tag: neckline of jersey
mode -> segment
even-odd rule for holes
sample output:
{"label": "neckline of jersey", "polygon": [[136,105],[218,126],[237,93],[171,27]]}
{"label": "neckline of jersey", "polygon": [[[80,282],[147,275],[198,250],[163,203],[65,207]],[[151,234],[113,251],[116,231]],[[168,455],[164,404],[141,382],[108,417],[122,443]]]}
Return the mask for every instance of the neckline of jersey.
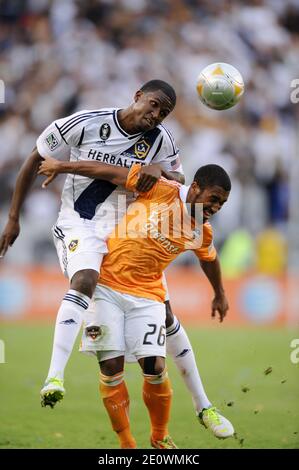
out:
{"label": "neckline of jersey", "polygon": [[125,131],[120,124],[118,118],[118,112],[122,110],[124,108],[118,108],[114,110],[113,115],[114,120],[117,128],[118,128],[119,132],[126,136],[127,137],[131,139],[136,137],[142,135],[142,133],[130,134]]}

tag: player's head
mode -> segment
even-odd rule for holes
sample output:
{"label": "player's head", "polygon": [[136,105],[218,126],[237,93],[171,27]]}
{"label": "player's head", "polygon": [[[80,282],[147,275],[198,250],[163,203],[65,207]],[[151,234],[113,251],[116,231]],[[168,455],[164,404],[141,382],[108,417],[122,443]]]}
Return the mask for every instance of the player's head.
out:
{"label": "player's head", "polygon": [[143,132],[153,129],[162,122],[167,115],[174,109],[176,102],[176,94],[171,85],[161,80],[151,80],[143,85],[136,93],[134,98],[133,113],[134,124],[138,130],[138,131]]}
{"label": "player's head", "polygon": [[192,204],[199,203],[203,203],[203,221],[206,222],[209,218],[211,216],[220,210],[223,205],[228,199],[231,188],[231,182],[229,176],[223,168],[214,164],[211,164],[200,167],[197,171],[194,177],[194,180],[191,185],[188,192],[187,201]]}

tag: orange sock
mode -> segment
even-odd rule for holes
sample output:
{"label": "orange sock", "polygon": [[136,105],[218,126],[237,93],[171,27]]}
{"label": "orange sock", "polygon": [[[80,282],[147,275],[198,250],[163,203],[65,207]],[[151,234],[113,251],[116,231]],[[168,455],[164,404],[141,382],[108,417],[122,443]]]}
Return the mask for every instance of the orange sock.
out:
{"label": "orange sock", "polygon": [[110,376],[106,376],[100,372],[100,393],[107,411],[110,418],[113,429],[116,432],[119,439],[121,448],[136,448],[136,442],[130,431],[129,414],[129,397],[127,388],[123,378],[123,372]]}
{"label": "orange sock", "polygon": [[158,376],[144,374],[143,397],[144,402],[148,409],[151,422],[151,430],[152,434],[151,436],[153,440],[162,440],[168,433],[168,422],[169,422],[172,392],[171,385],[166,369],[164,369],[163,373]]}

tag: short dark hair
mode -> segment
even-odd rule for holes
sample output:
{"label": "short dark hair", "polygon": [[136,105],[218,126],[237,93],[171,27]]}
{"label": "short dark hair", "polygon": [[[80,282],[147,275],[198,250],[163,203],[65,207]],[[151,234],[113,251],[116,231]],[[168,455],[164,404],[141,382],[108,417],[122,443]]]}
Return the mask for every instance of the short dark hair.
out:
{"label": "short dark hair", "polygon": [[231,181],[229,176],[226,172],[221,166],[214,164],[209,164],[199,168],[196,173],[194,177],[194,181],[198,184],[201,189],[205,189],[205,188],[214,186],[218,186],[222,188],[226,191],[231,191]]}
{"label": "short dark hair", "polygon": [[147,82],[139,89],[144,92],[148,92],[160,90],[168,96],[172,103],[174,108],[176,101],[176,94],[174,89],[171,85],[166,82],[162,80],[155,79]]}

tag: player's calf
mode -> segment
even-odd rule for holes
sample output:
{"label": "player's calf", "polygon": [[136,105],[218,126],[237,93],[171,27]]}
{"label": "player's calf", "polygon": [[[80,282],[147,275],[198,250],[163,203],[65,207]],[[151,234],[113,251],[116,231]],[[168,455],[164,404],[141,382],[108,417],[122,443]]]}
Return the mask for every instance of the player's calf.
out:
{"label": "player's calf", "polygon": [[[170,414],[172,395],[172,390],[170,381],[167,372],[165,368],[157,374],[148,374],[150,364],[154,371],[153,363],[145,360],[143,362],[144,379],[143,390],[143,399],[149,413],[151,424],[151,438],[150,436],[151,445],[156,448],[176,448],[169,446],[172,442],[168,435],[168,426]],[[165,365],[165,358],[158,358],[164,360],[160,363]]]}
{"label": "player's calf", "polygon": [[[105,360],[105,361],[100,362],[101,371],[100,376],[100,394],[110,419],[113,430],[115,431],[119,440],[120,448],[136,448],[136,442],[130,430],[129,411],[129,403],[130,403],[128,391],[124,379],[124,372],[122,367],[119,371],[119,365],[123,364],[124,356],[118,356],[118,357]],[[112,372],[112,375],[106,375],[102,372]]]}

